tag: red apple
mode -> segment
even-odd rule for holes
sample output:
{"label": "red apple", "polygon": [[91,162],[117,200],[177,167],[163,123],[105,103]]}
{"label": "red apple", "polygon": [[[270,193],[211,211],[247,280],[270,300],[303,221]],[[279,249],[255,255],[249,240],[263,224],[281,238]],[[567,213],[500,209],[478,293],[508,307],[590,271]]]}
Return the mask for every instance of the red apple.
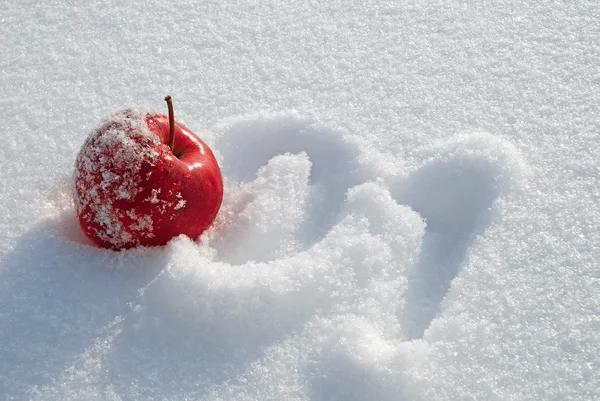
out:
{"label": "red apple", "polygon": [[79,224],[86,236],[99,246],[116,250],[138,246],[156,246],[166,244],[171,238],[183,234],[195,239],[208,228],[216,216],[222,202],[223,188],[221,172],[211,149],[189,129],[174,120],[171,100],[168,96],[169,117],[148,108],[127,108],[116,112],[104,119],[98,128],[92,131],[77,156],[74,177],[75,184],[74,197]]}

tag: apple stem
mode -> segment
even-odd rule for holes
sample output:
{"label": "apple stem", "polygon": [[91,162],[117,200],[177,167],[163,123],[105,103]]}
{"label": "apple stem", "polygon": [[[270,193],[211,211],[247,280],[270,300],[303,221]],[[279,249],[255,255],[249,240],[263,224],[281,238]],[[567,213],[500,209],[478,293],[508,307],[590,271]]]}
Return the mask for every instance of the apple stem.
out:
{"label": "apple stem", "polygon": [[174,114],[172,101],[171,96],[166,96],[164,100],[166,101],[168,106],[169,128],[169,147],[172,153],[174,150],[174,144],[175,134],[174,136],[175,127]]}

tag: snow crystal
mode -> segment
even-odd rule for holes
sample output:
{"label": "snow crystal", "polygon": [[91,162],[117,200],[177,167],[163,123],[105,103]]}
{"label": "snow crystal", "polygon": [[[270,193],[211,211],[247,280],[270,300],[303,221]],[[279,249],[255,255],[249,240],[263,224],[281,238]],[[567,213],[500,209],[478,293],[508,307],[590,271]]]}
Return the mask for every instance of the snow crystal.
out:
{"label": "snow crystal", "polygon": [[150,202],[154,204],[156,204],[160,202],[159,198],[158,200],[158,195],[159,195],[161,190],[159,189],[152,189],[152,193],[150,198],[149,199]]}

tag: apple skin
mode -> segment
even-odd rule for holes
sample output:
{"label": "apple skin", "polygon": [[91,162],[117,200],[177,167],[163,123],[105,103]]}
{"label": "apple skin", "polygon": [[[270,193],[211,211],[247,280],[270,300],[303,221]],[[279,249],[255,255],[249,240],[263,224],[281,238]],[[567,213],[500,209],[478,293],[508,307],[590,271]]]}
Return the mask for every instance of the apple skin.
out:
{"label": "apple skin", "polygon": [[158,246],[166,244],[171,238],[183,234],[195,240],[210,226],[219,211],[223,195],[223,185],[220,169],[212,151],[202,140],[182,124],[175,122],[173,152],[169,147],[169,118],[149,108],[137,107],[118,111],[105,118],[98,128],[92,131],[82,147],[76,159],[74,179],[74,199],[79,223],[85,235],[100,247],[117,250],[141,246]]}

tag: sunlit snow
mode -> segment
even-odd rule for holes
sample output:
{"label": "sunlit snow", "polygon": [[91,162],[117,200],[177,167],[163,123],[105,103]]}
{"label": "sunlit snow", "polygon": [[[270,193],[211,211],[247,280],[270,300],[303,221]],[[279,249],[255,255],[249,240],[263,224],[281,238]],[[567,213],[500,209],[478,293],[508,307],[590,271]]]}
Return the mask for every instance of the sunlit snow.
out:
{"label": "sunlit snow", "polygon": [[[61,0],[46,2],[7,2],[0,10],[1,115],[0,188],[0,400],[390,400],[588,400],[600,398],[600,134],[600,24],[600,6],[594,1],[562,2],[349,1],[345,2],[96,0],[85,2]],[[71,192],[75,159],[90,130],[109,112],[128,106],[147,105],[166,113],[163,97],[172,95],[177,118],[212,146],[222,168],[225,187],[223,206],[213,227],[195,242],[182,235],[163,247],[114,252],[93,247],[78,227]]]}

